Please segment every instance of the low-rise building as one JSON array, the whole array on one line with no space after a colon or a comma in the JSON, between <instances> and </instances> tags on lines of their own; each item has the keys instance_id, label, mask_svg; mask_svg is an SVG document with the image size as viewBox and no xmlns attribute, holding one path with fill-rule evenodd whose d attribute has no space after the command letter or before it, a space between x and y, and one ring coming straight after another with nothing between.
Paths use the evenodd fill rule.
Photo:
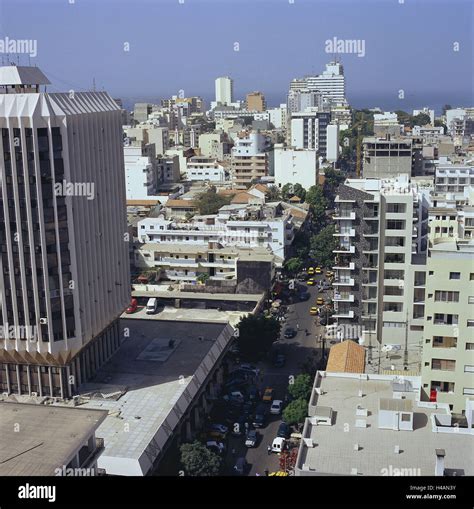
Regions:
<instances>
[{"instance_id":1,"label":"low-rise building","mask_svg":"<svg viewBox=\"0 0 474 509\"><path fill-rule=\"evenodd\" d=\"M227 176L224 167L216 161L218 160L211 157L201 156L195 156L187 159L187 166L186 179L192 181L206 181L218 183L225 181Z\"/></svg>"}]
</instances>

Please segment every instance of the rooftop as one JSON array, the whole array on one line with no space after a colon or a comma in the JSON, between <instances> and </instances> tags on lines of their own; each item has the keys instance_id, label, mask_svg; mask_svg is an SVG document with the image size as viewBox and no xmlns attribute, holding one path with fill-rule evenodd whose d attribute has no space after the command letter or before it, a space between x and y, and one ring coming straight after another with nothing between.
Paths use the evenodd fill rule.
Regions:
<instances>
[{"instance_id":1,"label":"rooftop","mask_svg":"<svg viewBox=\"0 0 474 509\"><path fill-rule=\"evenodd\" d=\"M351 340L346 340L331 347L326 368L328 372L341 372L364 373L365 369L365 348L362 346Z\"/></svg>"},{"instance_id":2,"label":"rooftop","mask_svg":"<svg viewBox=\"0 0 474 509\"><path fill-rule=\"evenodd\" d=\"M0 476L55 476L55 468L61 468L67 465L82 446L106 418L106 412L93 410L20 403L0 402Z\"/></svg>"},{"instance_id":3,"label":"rooftop","mask_svg":"<svg viewBox=\"0 0 474 509\"><path fill-rule=\"evenodd\" d=\"M394 392L393 376L325 373L318 372L316 401L312 400L312 405L331 407L333 411L332 425L318 425L309 418L305 424L297 465L303 472L336 475L384 475L384 469L413 469L413 475L434 475L436 459L435 449L442 448L446 450L445 467L450 475L474 475L474 444L472 435L465 428L465 433L453 433L455 428L433 431L433 415L443 414L443 418L449 418L449 413L439 405L418 401L420 377L404 377L403 383L409 382L413 386L412 392ZM405 411L413 410L413 431L405 430L380 429L378 423L380 411L400 404ZM392 403L396 398L400 403ZM395 452L398 445L400 453ZM313 443L308 446L308 439ZM360 421L365 421L362 427Z\"/></svg>"},{"instance_id":4,"label":"rooftop","mask_svg":"<svg viewBox=\"0 0 474 509\"><path fill-rule=\"evenodd\" d=\"M173 410L178 403L183 413L190 403L183 394L187 389L193 396L207 376L203 363L212 349L213 355L217 358L234 330L225 323L200 323L198 327L192 322L143 320L132 320L122 319L119 326L129 331L129 336L109 362L102 367L92 382L81 387L81 392L86 396L83 408L107 410L108 415L97 431L97 436L104 438L105 449L99 460L98 468L105 468L107 473L122 475L145 475L150 469L157 453L167 442L168 435L163 428L174 429L178 420ZM116 399L109 396L124 393ZM170 339L175 342L170 346Z\"/></svg>"},{"instance_id":5,"label":"rooftop","mask_svg":"<svg viewBox=\"0 0 474 509\"><path fill-rule=\"evenodd\" d=\"M6 66L0 67L0 86L9 85L46 85L51 83L38 67L9 65L11 66Z\"/></svg>"}]
</instances>

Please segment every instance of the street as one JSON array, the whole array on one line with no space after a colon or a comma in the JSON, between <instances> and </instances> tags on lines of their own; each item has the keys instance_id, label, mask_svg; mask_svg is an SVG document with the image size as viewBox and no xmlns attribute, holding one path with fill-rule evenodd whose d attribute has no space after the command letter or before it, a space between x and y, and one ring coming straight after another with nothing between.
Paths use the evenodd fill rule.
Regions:
<instances>
[{"instance_id":1,"label":"street","mask_svg":"<svg viewBox=\"0 0 474 509\"><path fill-rule=\"evenodd\" d=\"M267 387L272 387L274 391L273 399L285 400L290 377L295 377L302 371L301 366L316 355L319 360L321 356L321 345L318 340L320 334L324 334L324 327L317 326L317 317L309 315L309 309L314 306L318 293L318 286L308 286L307 289L311 296L308 301L295 303L288 306L287 319L282 325L281 337L278 343L279 347L286 355L285 367L277 368L267 361L258 363L257 366L261 371L258 387L262 391ZM268 454L267 448L276 436L279 424L282 420L281 415L269 415L268 423L265 427L258 430L261 436L256 448L245 448L243 437L229 437L226 463L231 470L237 457L245 457L250 466L249 475L264 475L265 468L270 472L279 471L279 455L275 453ZM283 334L286 327L291 326L297 330L297 324L299 329L295 337L291 339L284 339ZM314 276L315 280L320 280L323 276ZM324 298L329 297L328 293L323 293ZM331 345L325 345L327 349ZM234 449L235 454L231 454Z\"/></svg>"}]
</instances>

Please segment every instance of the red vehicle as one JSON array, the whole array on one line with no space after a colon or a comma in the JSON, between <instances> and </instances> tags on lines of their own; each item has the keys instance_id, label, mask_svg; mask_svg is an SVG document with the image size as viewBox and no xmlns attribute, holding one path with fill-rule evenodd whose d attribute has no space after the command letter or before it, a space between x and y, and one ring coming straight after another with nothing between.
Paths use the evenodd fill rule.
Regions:
<instances>
[{"instance_id":1,"label":"red vehicle","mask_svg":"<svg viewBox=\"0 0 474 509\"><path fill-rule=\"evenodd\" d=\"M136 298L132 298L130 305L126 310L127 315L128 314L131 314L137 311L138 307L138 302Z\"/></svg>"}]
</instances>

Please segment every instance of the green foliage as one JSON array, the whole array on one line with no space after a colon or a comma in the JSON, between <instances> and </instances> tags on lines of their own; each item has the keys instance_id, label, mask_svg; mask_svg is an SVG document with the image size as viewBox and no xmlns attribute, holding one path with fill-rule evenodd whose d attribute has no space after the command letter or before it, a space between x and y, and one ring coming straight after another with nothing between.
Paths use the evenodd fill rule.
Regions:
<instances>
[{"instance_id":1,"label":"green foliage","mask_svg":"<svg viewBox=\"0 0 474 509\"><path fill-rule=\"evenodd\" d=\"M221 466L221 459L218 455L207 448L201 442L195 441L192 443L187 443L180 446L180 458L183 469L186 475L193 476L215 476L219 474Z\"/></svg>"},{"instance_id":2,"label":"green foliage","mask_svg":"<svg viewBox=\"0 0 474 509\"><path fill-rule=\"evenodd\" d=\"M424 126L431 123L431 121L430 116L424 113L420 113L417 115L412 117L411 122L411 127L418 126Z\"/></svg>"},{"instance_id":3,"label":"green foliage","mask_svg":"<svg viewBox=\"0 0 474 509\"><path fill-rule=\"evenodd\" d=\"M287 201L294 196L296 196L304 201L306 195L306 191L301 184L297 183L293 184L289 183L283 186L281 193L282 199L285 201Z\"/></svg>"},{"instance_id":4,"label":"green foliage","mask_svg":"<svg viewBox=\"0 0 474 509\"><path fill-rule=\"evenodd\" d=\"M283 420L290 425L303 423L308 414L308 402L304 399L296 399L289 404L283 411Z\"/></svg>"},{"instance_id":5,"label":"green foliage","mask_svg":"<svg viewBox=\"0 0 474 509\"><path fill-rule=\"evenodd\" d=\"M324 194L322 187L318 185L315 185L310 187L306 194L306 202L310 205L312 213L312 218L313 224L317 227L321 228L326 222L327 218L326 214L326 210L328 206L328 202Z\"/></svg>"},{"instance_id":6,"label":"green foliage","mask_svg":"<svg viewBox=\"0 0 474 509\"><path fill-rule=\"evenodd\" d=\"M280 189L276 186L269 186L268 188L269 192L266 197L266 201L269 202L274 201L278 201L282 198Z\"/></svg>"},{"instance_id":7,"label":"green foliage","mask_svg":"<svg viewBox=\"0 0 474 509\"><path fill-rule=\"evenodd\" d=\"M317 263L324 267L331 267L334 258L333 251L337 245L337 241L333 235L335 232L335 225L327 225L316 235L311 238L311 255Z\"/></svg>"},{"instance_id":8,"label":"green foliage","mask_svg":"<svg viewBox=\"0 0 474 509\"><path fill-rule=\"evenodd\" d=\"M261 315L249 315L241 319L237 326L238 344L241 353L245 358L252 359L257 359L268 352L271 349L272 345L279 337L281 329L281 324L273 318L266 318Z\"/></svg>"},{"instance_id":9,"label":"green foliage","mask_svg":"<svg viewBox=\"0 0 474 509\"><path fill-rule=\"evenodd\" d=\"M308 402L311 394L312 386L312 382L311 378L309 374L302 373L302 374L297 375L293 382L288 385L288 391L291 396L293 400L303 399Z\"/></svg>"},{"instance_id":10,"label":"green foliage","mask_svg":"<svg viewBox=\"0 0 474 509\"><path fill-rule=\"evenodd\" d=\"M291 274L295 274L299 272L303 266L303 263L301 259L296 257L295 257L288 259L285 264L285 269Z\"/></svg>"},{"instance_id":11,"label":"green foliage","mask_svg":"<svg viewBox=\"0 0 474 509\"><path fill-rule=\"evenodd\" d=\"M292 245L298 259L304 260L308 257L309 253L310 241L308 234L304 231L298 230L295 235Z\"/></svg>"},{"instance_id":12,"label":"green foliage","mask_svg":"<svg viewBox=\"0 0 474 509\"><path fill-rule=\"evenodd\" d=\"M329 203L333 204L337 190L337 189L341 183L345 182L345 175L340 171L330 168L325 171L325 178L323 190L325 196Z\"/></svg>"},{"instance_id":13,"label":"green foliage","mask_svg":"<svg viewBox=\"0 0 474 509\"><path fill-rule=\"evenodd\" d=\"M216 214L221 207L230 203L231 199L230 197L220 195L216 191L215 187L211 187L211 188L204 192L198 195L197 200L198 209L200 214L203 215Z\"/></svg>"},{"instance_id":14,"label":"green foliage","mask_svg":"<svg viewBox=\"0 0 474 509\"><path fill-rule=\"evenodd\" d=\"M210 278L209 274L205 273L201 273L203 274L198 275L196 279L198 280L196 281L203 283L209 279Z\"/></svg>"}]
</instances>

